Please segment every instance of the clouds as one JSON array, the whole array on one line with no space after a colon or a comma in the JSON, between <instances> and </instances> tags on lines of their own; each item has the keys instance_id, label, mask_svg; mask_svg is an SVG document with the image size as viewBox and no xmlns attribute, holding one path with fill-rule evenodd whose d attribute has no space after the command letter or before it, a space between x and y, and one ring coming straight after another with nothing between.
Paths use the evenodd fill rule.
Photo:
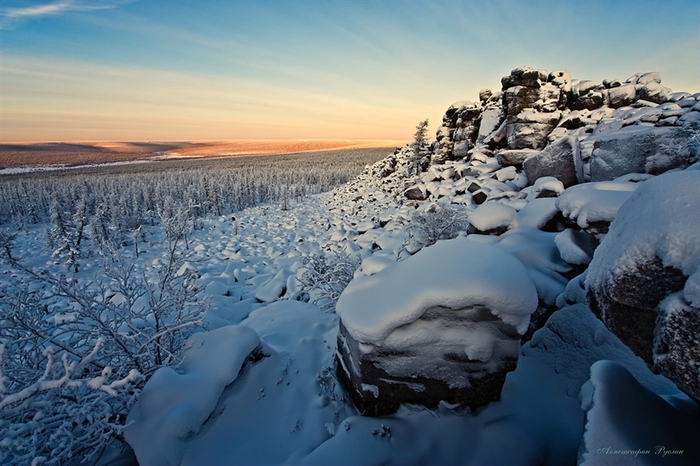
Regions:
<instances>
[{"instance_id":1,"label":"clouds","mask_svg":"<svg viewBox=\"0 0 700 466\"><path fill-rule=\"evenodd\" d=\"M110 9L118 7L128 2L124 0L95 0L91 1L85 0L60 0L36 5L20 7L21 6L3 8L0 12L0 29L9 29L16 27L24 21L45 16L57 15L73 11L86 11Z\"/></svg>"}]
</instances>

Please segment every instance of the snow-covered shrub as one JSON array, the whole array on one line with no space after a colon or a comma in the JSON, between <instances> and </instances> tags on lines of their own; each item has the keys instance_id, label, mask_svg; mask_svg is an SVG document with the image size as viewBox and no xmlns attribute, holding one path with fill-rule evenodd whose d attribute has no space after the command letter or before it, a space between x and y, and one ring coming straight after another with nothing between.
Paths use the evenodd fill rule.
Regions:
<instances>
[{"instance_id":1,"label":"snow-covered shrub","mask_svg":"<svg viewBox=\"0 0 700 466\"><path fill-rule=\"evenodd\" d=\"M466 232L468 225L467 215L464 210L449 205L439 204L432 204L427 209L421 210L417 210L412 214L407 227L408 235L405 244L407 250L412 253L436 243L439 239L451 239L457 237L460 232Z\"/></svg>"},{"instance_id":2,"label":"snow-covered shrub","mask_svg":"<svg viewBox=\"0 0 700 466\"><path fill-rule=\"evenodd\" d=\"M177 363L180 350L185 341L201 324L208 302L198 299L201 288L196 282L196 272L186 265L176 240L155 265L158 275L138 273L134 260L121 250L106 258L94 281L82 281L71 275L55 276L49 272L31 270L12 255L11 237L3 247L2 262L12 270L14 278L0 289L0 434L0 464L65 464L72 461L95 461L110 442L122 440L121 433L126 417L148 377L160 367Z\"/></svg>"},{"instance_id":3,"label":"snow-covered shrub","mask_svg":"<svg viewBox=\"0 0 700 466\"><path fill-rule=\"evenodd\" d=\"M126 415L134 403L141 377L137 370L132 369L122 378L112 376L111 366L103 366L101 372L97 370L102 364L95 360L105 343L104 339L98 337L92 350L80 359L72 358L69 352L47 346L42 353L45 359L43 373L35 380L31 380L35 374L29 369L22 373L12 369L17 362L8 353L6 346L12 343L0 343L0 366L10 366L10 370L0 370L0 437L0 461L4 464L64 464L69 460L96 461L105 445L114 439L120 437ZM18 375L33 376L25 380L18 380Z\"/></svg>"},{"instance_id":4,"label":"snow-covered shrub","mask_svg":"<svg viewBox=\"0 0 700 466\"><path fill-rule=\"evenodd\" d=\"M311 255L304 258L304 267L298 277L302 289L309 293L312 302L328 312L333 312L337 301L343 291L353 278L355 272L359 267L360 263L359 259L344 252L340 252L327 255Z\"/></svg>"}]
</instances>

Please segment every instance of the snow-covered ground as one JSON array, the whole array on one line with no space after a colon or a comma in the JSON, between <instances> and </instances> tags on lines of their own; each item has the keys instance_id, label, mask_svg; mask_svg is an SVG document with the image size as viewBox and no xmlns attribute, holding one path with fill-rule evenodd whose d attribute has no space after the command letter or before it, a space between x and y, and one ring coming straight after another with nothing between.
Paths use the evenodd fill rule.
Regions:
<instances>
[{"instance_id":1,"label":"snow-covered ground","mask_svg":"<svg viewBox=\"0 0 700 466\"><path fill-rule=\"evenodd\" d=\"M275 206L255 207L238 216L238 234L234 234L230 219L210 220L194 248L208 257L197 269L213 301L208 327L221 327L235 342L216 332L195 337L181 367L153 378L130 417L126 436L142 464L569 464L576 463L586 420L580 393L596 360L613 361L633 374L662 408L683 405L697 416L697 407L668 380L653 374L582 304L562 308L522 349L516 370L508 375L501 399L472 414L444 404L436 410L406 405L395 415L379 418L359 417L332 374L338 319L334 313L323 313L316 305L294 301L300 294L292 279L303 266L302 258L311 254L340 250L360 255L363 268L376 274L404 256L401 246L407 234L400 215L409 213L389 195L368 186L361 200L350 201L344 194L320 194L285 211ZM567 286L551 272L566 267L556 251L571 255L576 243L536 229L534 217L553 208L554 200L540 199L516 216L521 226L501 237L474 236L475 242L487 241L516 255L528 269L541 294L554 302ZM630 462L641 459L626 450L648 449L646 460L657 460L655 447L676 451L690 446L683 438L662 436L654 446L616 443L623 431L604 439L585 436L597 449L586 454L586 464L612 464L620 458ZM632 403L615 418L588 417L589 423L600 422L614 431L618 420L640 419L639 431L651 442L657 427L645 414L645 405ZM563 199L582 208L597 201L603 192L605 205L614 204L621 190L612 189L574 190ZM626 398L626 383L637 383L629 378L610 381L618 387L614 394L602 393L612 405ZM258 342L264 358L241 369L241 362ZM603 369L594 372L593 387L607 383ZM588 394L583 396L584 405L594 403Z\"/></svg>"}]
</instances>

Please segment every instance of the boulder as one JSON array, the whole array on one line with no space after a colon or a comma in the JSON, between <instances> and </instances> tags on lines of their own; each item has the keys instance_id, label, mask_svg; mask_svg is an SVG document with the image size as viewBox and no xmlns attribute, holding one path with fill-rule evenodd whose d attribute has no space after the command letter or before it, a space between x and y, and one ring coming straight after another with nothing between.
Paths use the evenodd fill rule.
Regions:
<instances>
[{"instance_id":1,"label":"boulder","mask_svg":"<svg viewBox=\"0 0 700 466\"><path fill-rule=\"evenodd\" d=\"M433 163L442 163L452 158L452 153L454 145L453 135L454 133L454 129L443 125L436 131L436 145L435 152L431 159Z\"/></svg>"},{"instance_id":2,"label":"boulder","mask_svg":"<svg viewBox=\"0 0 700 466\"><path fill-rule=\"evenodd\" d=\"M532 105L533 109L543 112L554 112L565 107L566 99L566 94L562 92L561 88L552 83L547 83L541 86L538 100Z\"/></svg>"},{"instance_id":3,"label":"boulder","mask_svg":"<svg viewBox=\"0 0 700 466\"><path fill-rule=\"evenodd\" d=\"M535 103L540 99L540 89L531 87L519 86L507 88L503 93L503 107L505 108L508 115L516 115L526 108L532 108Z\"/></svg>"},{"instance_id":4,"label":"boulder","mask_svg":"<svg viewBox=\"0 0 700 466\"><path fill-rule=\"evenodd\" d=\"M595 110L600 108L604 105L605 101L603 93L599 91L591 91L574 99L569 105L570 110Z\"/></svg>"},{"instance_id":5,"label":"boulder","mask_svg":"<svg viewBox=\"0 0 700 466\"><path fill-rule=\"evenodd\" d=\"M589 304L610 330L614 333L652 368L670 379L695 400L700 400L700 346L697 339L700 326L700 215L700 199L697 195L697 187L700 182L700 170L688 170L661 175L643 182L631 198L620 207L607 235L596 250L586 278L586 291Z\"/></svg>"},{"instance_id":6,"label":"boulder","mask_svg":"<svg viewBox=\"0 0 700 466\"><path fill-rule=\"evenodd\" d=\"M564 137L551 144L540 152L526 159L523 163L523 167L528 179L532 184L539 178L549 176L555 177L562 182L566 188L578 183L579 179L577 175L575 161L578 156L578 143L575 137Z\"/></svg>"},{"instance_id":7,"label":"boulder","mask_svg":"<svg viewBox=\"0 0 700 466\"><path fill-rule=\"evenodd\" d=\"M499 105L490 105L481 112L481 120L479 126L476 142L476 144L484 144L487 138L495 132L500 126L503 120L504 116L502 107Z\"/></svg>"},{"instance_id":8,"label":"boulder","mask_svg":"<svg viewBox=\"0 0 700 466\"><path fill-rule=\"evenodd\" d=\"M652 102L657 104L661 104L669 101L671 94L669 90L658 82L654 81L649 81L638 88L637 92L638 98L647 101Z\"/></svg>"},{"instance_id":9,"label":"boulder","mask_svg":"<svg viewBox=\"0 0 700 466\"><path fill-rule=\"evenodd\" d=\"M676 141L684 138L683 128L673 127L656 127L633 125L618 130L589 137L587 143L592 145L590 165L590 173L591 181L611 180L629 173L658 173L676 168L683 168L690 164L689 154L678 154Z\"/></svg>"},{"instance_id":10,"label":"boulder","mask_svg":"<svg viewBox=\"0 0 700 466\"><path fill-rule=\"evenodd\" d=\"M460 237L441 241L370 276L358 275L343 292L335 308L341 320L338 338L338 375L361 414L373 416L389 414L397 410L402 402L436 407L442 400L475 409L499 398L506 374L515 368L520 347L520 337L527 331L531 314L538 306L537 291L524 266L515 256L494 247Z\"/></svg>"},{"instance_id":11,"label":"boulder","mask_svg":"<svg viewBox=\"0 0 700 466\"><path fill-rule=\"evenodd\" d=\"M571 81L571 77L570 73L566 70L556 70L549 73L547 80L548 82L553 84L559 88L564 92L568 92L572 90Z\"/></svg>"},{"instance_id":12,"label":"boulder","mask_svg":"<svg viewBox=\"0 0 700 466\"><path fill-rule=\"evenodd\" d=\"M636 97L636 89L634 85L630 84L626 84L618 87L614 87L608 90L608 102L610 107L614 108L618 108L631 105L634 101Z\"/></svg>"},{"instance_id":13,"label":"boulder","mask_svg":"<svg viewBox=\"0 0 700 466\"><path fill-rule=\"evenodd\" d=\"M497 155L497 159L502 166L521 166L526 159L535 155L539 153L539 151L531 149L507 149L499 151Z\"/></svg>"},{"instance_id":14,"label":"boulder","mask_svg":"<svg viewBox=\"0 0 700 466\"><path fill-rule=\"evenodd\" d=\"M638 183L623 181L607 181L603 182L594 182L579 184L565 190L556 200L556 206L562 214L568 224L573 225L600 240L607 234L611 223L615 218L622 205L628 201L638 187Z\"/></svg>"},{"instance_id":15,"label":"boulder","mask_svg":"<svg viewBox=\"0 0 700 466\"><path fill-rule=\"evenodd\" d=\"M406 198L413 200L423 200L427 199L428 194L425 184L418 184L420 185L415 185L405 190L404 194Z\"/></svg>"},{"instance_id":16,"label":"boulder","mask_svg":"<svg viewBox=\"0 0 700 466\"><path fill-rule=\"evenodd\" d=\"M543 113L532 110L528 110L522 112L515 116L508 116L506 130L506 135L509 149L540 149L544 148L547 142L547 137L556 126L561 116L561 112L549 113Z\"/></svg>"},{"instance_id":17,"label":"boulder","mask_svg":"<svg viewBox=\"0 0 700 466\"><path fill-rule=\"evenodd\" d=\"M501 80L502 87L504 90L515 86L522 86L535 88L539 88L542 83L547 81L548 73L545 71L532 68L528 66L524 66L512 70L509 76L505 76Z\"/></svg>"},{"instance_id":18,"label":"boulder","mask_svg":"<svg viewBox=\"0 0 700 466\"><path fill-rule=\"evenodd\" d=\"M518 214L514 208L497 202L489 202L478 206L469 216L469 221L470 225L468 231L469 234L475 233L499 235L515 226L517 221Z\"/></svg>"}]
</instances>

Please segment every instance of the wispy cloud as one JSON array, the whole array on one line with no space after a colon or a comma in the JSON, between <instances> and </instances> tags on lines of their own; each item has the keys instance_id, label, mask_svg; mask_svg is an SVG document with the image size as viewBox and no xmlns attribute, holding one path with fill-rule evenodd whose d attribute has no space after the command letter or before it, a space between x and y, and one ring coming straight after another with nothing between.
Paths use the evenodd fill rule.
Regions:
<instances>
[{"instance_id":1,"label":"wispy cloud","mask_svg":"<svg viewBox=\"0 0 700 466\"><path fill-rule=\"evenodd\" d=\"M72 11L88 11L109 9L118 7L129 2L122 0L117 0L95 1L88 2L84 0L60 0L51 2L27 7L11 7L0 10L0 29L8 29L17 25L23 21L44 16L61 14Z\"/></svg>"}]
</instances>

